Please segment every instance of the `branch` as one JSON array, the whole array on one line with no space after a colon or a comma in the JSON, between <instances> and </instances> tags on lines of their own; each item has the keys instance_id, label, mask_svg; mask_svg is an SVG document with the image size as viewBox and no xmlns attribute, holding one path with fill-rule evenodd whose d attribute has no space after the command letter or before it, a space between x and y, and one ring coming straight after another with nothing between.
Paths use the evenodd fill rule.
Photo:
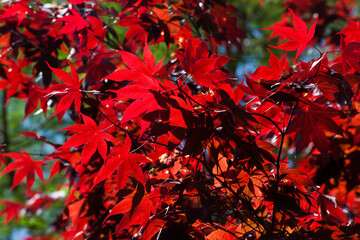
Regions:
<instances>
[{"instance_id":1,"label":"branch","mask_svg":"<svg viewBox=\"0 0 360 240\"><path fill-rule=\"evenodd\" d=\"M289 120L285 130L283 131L285 132L281 132L281 140L277 157L276 164L276 171L275 190L274 202L273 207L273 211L271 225L271 232L273 232L275 225L275 216L278 206L278 198L279 190L278 190L280 178L280 159L284 141L284 139L290 125L294 112L295 108L298 106L298 102L296 102L296 105L292 107Z\"/></svg>"},{"instance_id":2,"label":"branch","mask_svg":"<svg viewBox=\"0 0 360 240\"><path fill-rule=\"evenodd\" d=\"M1 116L2 124L2 137L3 135L2 141L3 139L2 144L4 144L3 149L7 152L8 147L9 143L8 129L7 122L7 109L5 105L6 99L6 91L3 91L2 98Z\"/></svg>"}]
</instances>

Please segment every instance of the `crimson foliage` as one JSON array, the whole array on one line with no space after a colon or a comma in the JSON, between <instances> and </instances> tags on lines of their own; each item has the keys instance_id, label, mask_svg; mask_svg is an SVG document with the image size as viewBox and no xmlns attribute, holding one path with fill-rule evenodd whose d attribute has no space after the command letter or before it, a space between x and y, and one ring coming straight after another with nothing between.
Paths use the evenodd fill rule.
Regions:
<instances>
[{"instance_id":1,"label":"crimson foliage","mask_svg":"<svg viewBox=\"0 0 360 240\"><path fill-rule=\"evenodd\" d=\"M17 98L26 100L25 118L40 107L46 117L58 117L59 123L67 112L74 124L58 130L69 138L60 146L33 132L23 132L24 136L52 145L55 151L39 160L26 151L1 153L1 157L7 161L1 175L13 172L13 187L20 185L25 177L27 194L31 196L36 175L45 184L42 166L51 165L50 178L62 172L67 181L58 185L70 187L63 213L53 225L55 238L70 239L337 239L357 238L360 218L359 183L360 106L359 102L360 64L360 22L353 15L353 1L337 1L330 7L323 1L285 1L284 5L289 8L280 21L265 29L272 31L272 38L279 36L279 45L269 47L286 50L279 59L270 49L269 66L261 66L238 81L225 65L233 58L217 54L220 46L225 46L229 54L233 45L239 50L245 34L237 25L236 7L223 1L114 1L121 11L106 3L71 0L64 5L46 4L37 1L23 0L3 5L0 11L1 54L0 88L6 92L6 99ZM51 207L51 197L43 198L40 202L24 203L2 200L5 222L19 218L18 210ZM157 62L149 46L165 44L171 56ZM314 51L306 61L299 60L306 49ZM332 26L345 21L343 28L333 32ZM120 26L125 34L122 41L118 35Z\"/></svg>"}]
</instances>

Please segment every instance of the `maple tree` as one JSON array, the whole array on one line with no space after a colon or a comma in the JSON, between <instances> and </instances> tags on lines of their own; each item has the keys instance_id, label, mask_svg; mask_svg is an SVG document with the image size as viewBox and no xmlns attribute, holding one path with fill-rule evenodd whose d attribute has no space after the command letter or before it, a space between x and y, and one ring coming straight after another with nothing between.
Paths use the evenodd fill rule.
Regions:
<instances>
[{"instance_id":1,"label":"maple tree","mask_svg":"<svg viewBox=\"0 0 360 240\"><path fill-rule=\"evenodd\" d=\"M360 87L360 17L356 17L356 0L336 1L330 6L325 0L309 1L286 0L283 4L284 12L279 21L270 26L263 26L262 31L269 34L269 66L261 66L239 78L228 64L237 61L232 54L241 52L245 31L238 24L238 13L235 6L225 1L100 1L70 0L60 5L29 0L5 3L0 10L0 82L4 103L2 115L4 141L1 145L0 162L3 166L0 175L12 179L11 191L24 192L29 200L23 202L12 199L1 199L1 214L4 224L20 220L24 212L30 216L41 211L50 211L56 201L62 201L62 213L51 223L52 229L41 236L34 233L26 239L326 239L356 239L360 237L360 166L358 162L360 151ZM12 145L6 132L6 110L13 98L24 101L24 120L40 112L47 121L56 118L58 122L55 133L64 137L61 143L35 131L24 131L18 135L50 147L50 153L8 149ZM52 193L47 187L53 183L57 192L68 192L64 196ZM155 52L160 45L165 51Z\"/></svg>"}]
</instances>

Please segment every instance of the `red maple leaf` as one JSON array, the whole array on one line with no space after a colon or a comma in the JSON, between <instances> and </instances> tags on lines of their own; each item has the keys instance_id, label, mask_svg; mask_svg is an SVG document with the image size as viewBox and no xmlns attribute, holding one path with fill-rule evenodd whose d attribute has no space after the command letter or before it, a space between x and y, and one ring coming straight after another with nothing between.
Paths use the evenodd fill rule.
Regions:
<instances>
[{"instance_id":1,"label":"red maple leaf","mask_svg":"<svg viewBox=\"0 0 360 240\"><path fill-rule=\"evenodd\" d=\"M279 79L284 69L286 62L286 53L280 60L268 49L270 53L269 66L271 67L265 66L259 66L253 74L251 74L251 78L255 80L262 80L271 81L275 83L278 82Z\"/></svg>"},{"instance_id":2,"label":"red maple leaf","mask_svg":"<svg viewBox=\"0 0 360 240\"><path fill-rule=\"evenodd\" d=\"M145 40L145 45L143 57L144 59L144 63L137 55L123 51L119 51L124 62L130 69L120 69L105 77L105 78L117 81L133 81L125 87L119 90L115 91L118 95L117 99L127 98L134 99L136 100L130 104L125 111L122 118L121 123L123 123L133 119L143 113L149 113L158 110L164 109L166 105L165 101L159 92L161 83L156 77L161 68L163 60L162 60L155 66L155 59L147 44L146 39ZM147 121L143 121L142 128L142 132L144 132L151 122Z\"/></svg>"},{"instance_id":3,"label":"red maple leaf","mask_svg":"<svg viewBox=\"0 0 360 240\"><path fill-rule=\"evenodd\" d=\"M63 166L66 165L68 170L67 174L69 174L70 182L70 186L75 179L75 178L73 174L70 172L75 171L81 175L84 170L83 166L81 163L81 156L79 152L77 151L70 151L72 150L65 148L67 149L60 149L49 155L43 160L48 161L56 161L52 166L49 173L48 181L50 181L53 176L63 170L64 170Z\"/></svg>"},{"instance_id":4,"label":"red maple leaf","mask_svg":"<svg viewBox=\"0 0 360 240\"><path fill-rule=\"evenodd\" d=\"M193 110L190 104L179 97L173 96L168 97L166 94L162 94L153 90L149 90L147 86L137 85L135 81L125 87L119 90L114 91L119 95L118 100L124 98L128 98L136 100L130 104L126 109L120 122L123 123L133 119L143 113L144 113L144 117L142 118L141 129L141 135L154 120L154 115L150 116L152 112L159 110L169 110L169 125L187 128L186 121L191 126L191 113ZM163 85L160 86L164 89L164 93L174 87L172 83L169 85L169 81L165 80Z\"/></svg>"},{"instance_id":5,"label":"red maple leaf","mask_svg":"<svg viewBox=\"0 0 360 240\"><path fill-rule=\"evenodd\" d=\"M56 108L55 115L66 110L70 107L73 102L77 111L80 112L81 104L82 93L80 92L80 88L82 83L84 79L79 80L79 78L76 71L68 61L68 63L71 69L71 76L67 73L61 69L53 68L47 63L49 67L59 79L65 83L60 84L56 84L52 86L45 90L46 96L57 95L63 95Z\"/></svg>"},{"instance_id":6,"label":"red maple leaf","mask_svg":"<svg viewBox=\"0 0 360 240\"><path fill-rule=\"evenodd\" d=\"M148 223L145 229L144 230L144 235L143 239L150 239L157 233L163 229L165 224L168 223L164 220L159 218L151 218Z\"/></svg>"},{"instance_id":7,"label":"red maple leaf","mask_svg":"<svg viewBox=\"0 0 360 240\"><path fill-rule=\"evenodd\" d=\"M310 142L313 142L315 146L324 156L328 156L329 142L325 134L324 130L328 131L342 135L342 130L335 122L332 118L341 115L341 112L329 107L319 106L312 104L306 110L306 107L301 108L299 112L297 112L293 121L290 126L288 133L296 131L296 152L298 153L306 147L307 147Z\"/></svg>"},{"instance_id":8,"label":"red maple leaf","mask_svg":"<svg viewBox=\"0 0 360 240\"><path fill-rule=\"evenodd\" d=\"M18 28L28 13L33 13L33 10L27 6L29 4L27 0L22 0L17 2L12 6L13 7L8 8L2 16L0 16L0 19L4 19L9 20L15 19L19 21L18 22L17 26Z\"/></svg>"},{"instance_id":9,"label":"red maple leaf","mask_svg":"<svg viewBox=\"0 0 360 240\"><path fill-rule=\"evenodd\" d=\"M24 207L24 204L8 200L1 200L1 205L5 206L1 212L0 211L0 215L6 215L4 222L5 225L7 225L12 218L16 221L14 222L18 221L19 217L20 210Z\"/></svg>"},{"instance_id":10,"label":"red maple leaf","mask_svg":"<svg viewBox=\"0 0 360 240\"><path fill-rule=\"evenodd\" d=\"M159 91L159 85L160 81L155 78L162 67L163 59L155 65L155 59L153 54L149 48L147 42L147 38L145 38L145 44L143 56L144 62L137 56L131 53L124 51L118 51L122 58L125 64L129 69L120 69L109 75L104 78L120 82L123 81L131 81L135 80L138 85L142 85L147 86L147 88L155 91Z\"/></svg>"},{"instance_id":11,"label":"red maple leaf","mask_svg":"<svg viewBox=\"0 0 360 240\"><path fill-rule=\"evenodd\" d=\"M359 61L360 55L360 42L351 42L345 45L345 41L343 37L341 37L340 46L340 50L342 50L341 59L344 73L350 72L349 71L353 68L358 72L360 72L360 65Z\"/></svg>"},{"instance_id":12,"label":"red maple leaf","mask_svg":"<svg viewBox=\"0 0 360 240\"><path fill-rule=\"evenodd\" d=\"M228 79L228 76L223 71L219 70L222 67L231 59L224 56L217 55L213 55L209 58L209 50L207 45L205 42L195 38L191 38L188 42L186 46L184 51L178 51L177 56L182 66L183 70L190 74L193 78L195 82L202 86L216 88L215 83L221 81Z\"/></svg>"},{"instance_id":13,"label":"red maple leaf","mask_svg":"<svg viewBox=\"0 0 360 240\"><path fill-rule=\"evenodd\" d=\"M8 65L8 68L5 68L5 72L7 80L1 83L0 84L0 89L4 89L8 87L6 97L6 101L5 105L6 105L9 98L15 95L19 98L22 93L19 89L23 87L24 83L31 82L29 78L25 75L22 73L22 69L26 66L26 61L20 58L16 61L10 60L6 62L6 65Z\"/></svg>"},{"instance_id":14,"label":"red maple leaf","mask_svg":"<svg viewBox=\"0 0 360 240\"><path fill-rule=\"evenodd\" d=\"M192 126L192 115L193 109L190 103L185 101L181 98L176 96L170 96L170 99L168 99L169 109L169 125L184 128L191 128Z\"/></svg>"},{"instance_id":15,"label":"red maple leaf","mask_svg":"<svg viewBox=\"0 0 360 240\"><path fill-rule=\"evenodd\" d=\"M85 115L81 114L82 118L83 118L84 124L79 124L71 126L59 130L57 131L64 130L68 130L76 133L67 140L60 148L66 148L77 147L81 145L85 145L82 151L81 160L82 164L87 164L88 161L97 149L103 159L105 159L107 155L107 150L108 146L105 140L112 142L116 142L116 140L111 134L103 132L111 125L107 122L103 121L97 126L94 120L89 117Z\"/></svg>"},{"instance_id":16,"label":"red maple leaf","mask_svg":"<svg viewBox=\"0 0 360 240\"><path fill-rule=\"evenodd\" d=\"M122 189L125 185L131 173L139 182L145 186L144 175L140 166L139 167L139 163L152 162L146 158L146 157L140 154L134 153L130 153L131 145L131 140L127 135L125 142L118 145L113 148L113 150L105 160L104 164L98 173L94 181L94 186L98 183L104 180L109 177L117 170L117 184L119 189Z\"/></svg>"},{"instance_id":17,"label":"red maple leaf","mask_svg":"<svg viewBox=\"0 0 360 240\"><path fill-rule=\"evenodd\" d=\"M70 9L70 13L72 14L69 14L59 19L60 20L65 22L65 26L62 28L61 33L62 34L72 33L76 31L79 31L90 26L89 22L86 21L76 10L72 9Z\"/></svg>"},{"instance_id":18,"label":"red maple leaf","mask_svg":"<svg viewBox=\"0 0 360 240\"><path fill-rule=\"evenodd\" d=\"M35 110L38 104L38 102L40 102L40 106L45 115L46 114L47 108L47 103L46 98L43 97L43 95L42 91L36 84L32 83L28 89L28 93L27 94L28 96L25 107L25 114L24 119L31 113Z\"/></svg>"},{"instance_id":19,"label":"red maple leaf","mask_svg":"<svg viewBox=\"0 0 360 240\"><path fill-rule=\"evenodd\" d=\"M117 99L128 98L136 100L130 104L126 109L121 120L121 124L122 123L126 122L138 116L142 113L149 113L158 110L164 109L166 105L165 101L161 95L157 92L151 89L146 85L141 85L136 83L130 84L123 88L119 90L115 91L118 95Z\"/></svg>"},{"instance_id":20,"label":"red maple leaf","mask_svg":"<svg viewBox=\"0 0 360 240\"><path fill-rule=\"evenodd\" d=\"M35 172L45 186L44 176L43 175L43 171L40 166L44 166L46 164L42 161L38 160L33 160L28 152L22 149L22 153L10 152L12 153L3 153L2 156L10 157L16 161L9 163L6 167L1 173L0 176L10 172L17 170L14 176L13 184L11 188L12 190L16 186L27 176L27 181L26 181L28 189L28 194L35 180Z\"/></svg>"},{"instance_id":21,"label":"red maple leaf","mask_svg":"<svg viewBox=\"0 0 360 240\"><path fill-rule=\"evenodd\" d=\"M208 235L207 234L207 239L210 240L221 240L219 239L226 240L230 240L234 239L234 233L233 235L231 230L233 230L233 231L235 230L233 226L232 229L230 230L225 231L221 229L218 229L212 232Z\"/></svg>"},{"instance_id":22,"label":"red maple leaf","mask_svg":"<svg viewBox=\"0 0 360 240\"><path fill-rule=\"evenodd\" d=\"M87 44L89 49L93 49L102 40L106 37L106 33L107 31L103 24L102 20L99 18L98 18L88 15L87 17L88 21L91 25L90 29L89 27L90 33L94 34L93 35L93 37L89 39ZM89 45L93 45L94 46L89 46Z\"/></svg>"},{"instance_id":23,"label":"red maple leaf","mask_svg":"<svg viewBox=\"0 0 360 240\"><path fill-rule=\"evenodd\" d=\"M295 61L299 55L303 52L314 36L316 24L317 24L318 18L316 18L315 23L310 27L309 32L305 23L305 22L295 15L293 11L289 9L292 15L293 24L294 28L288 27L263 28L273 30L277 34L285 38L291 40L286 42L285 42L279 46L270 46L272 47L290 51L297 50Z\"/></svg>"},{"instance_id":24,"label":"red maple leaf","mask_svg":"<svg viewBox=\"0 0 360 240\"><path fill-rule=\"evenodd\" d=\"M341 34L345 36L345 43L356 42L360 42L360 22L356 21L355 21L352 19L348 19L349 21L349 23L344 27L342 31L338 32L338 34Z\"/></svg>"},{"instance_id":25,"label":"red maple leaf","mask_svg":"<svg viewBox=\"0 0 360 240\"><path fill-rule=\"evenodd\" d=\"M318 199L319 205L321 210L320 211L323 220L328 220L328 222L331 218L335 218L338 221L342 223L348 223L347 217L346 216L342 210L337 206L336 198L323 194L320 193Z\"/></svg>"},{"instance_id":26,"label":"red maple leaf","mask_svg":"<svg viewBox=\"0 0 360 240\"><path fill-rule=\"evenodd\" d=\"M149 220L151 213L155 213L156 210L153 202L149 198L149 194L144 194L144 188L137 186L136 190L132 193L127 196L120 202L114 206L111 210L109 214L104 221L104 222L111 216L119 214L124 214L116 230L116 231L120 231L133 225L139 224L144 227Z\"/></svg>"}]
</instances>

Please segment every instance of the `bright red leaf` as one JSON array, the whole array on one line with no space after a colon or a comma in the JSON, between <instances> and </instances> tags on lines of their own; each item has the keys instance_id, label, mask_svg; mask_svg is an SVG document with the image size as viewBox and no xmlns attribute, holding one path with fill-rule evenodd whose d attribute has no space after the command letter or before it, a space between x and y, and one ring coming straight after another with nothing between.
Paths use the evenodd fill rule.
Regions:
<instances>
[{"instance_id":1,"label":"bright red leaf","mask_svg":"<svg viewBox=\"0 0 360 240\"><path fill-rule=\"evenodd\" d=\"M17 27L18 25L18 28L28 13L30 13L33 11L27 5L29 4L27 0L22 0L17 2L7 9L5 13L0 16L0 19L6 19L10 20L13 19L17 19L18 21Z\"/></svg>"},{"instance_id":2,"label":"bright red leaf","mask_svg":"<svg viewBox=\"0 0 360 240\"><path fill-rule=\"evenodd\" d=\"M285 42L279 46L271 46L273 47L289 51L293 51L297 49L295 61L299 55L303 52L310 43L313 37L315 32L315 28L318 20L316 17L315 23L310 27L309 32L306 25L304 21L294 14L294 12L290 9L289 9L292 15L293 24L294 28L288 27L263 28L273 30L277 34L285 38L290 40L290 41Z\"/></svg>"},{"instance_id":3,"label":"bright red leaf","mask_svg":"<svg viewBox=\"0 0 360 240\"><path fill-rule=\"evenodd\" d=\"M76 133L68 139L60 148L66 148L77 147L81 145L85 145L82 151L81 162L84 164L88 163L88 162L91 157L97 150L103 159L106 159L108 146L106 142L107 141L115 143L116 139L110 134L105 132L110 125L107 121L102 121L98 126L93 119L87 116L82 114L82 116L84 123L71 126L58 130L68 130Z\"/></svg>"},{"instance_id":4,"label":"bright red leaf","mask_svg":"<svg viewBox=\"0 0 360 240\"><path fill-rule=\"evenodd\" d=\"M59 19L60 20L65 22L65 26L62 28L61 33L64 34L73 33L77 31L79 31L90 26L89 22L86 21L79 13L79 12L73 9L70 9L70 13L67 15Z\"/></svg>"},{"instance_id":5,"label":"bright red leaf","mask_svg":"<svg viewBox=\"0 0 360 240\"><path fill-rule=\"evenodd\" d=\"M113 148L113 150L105 160L104 166L103 165L95 178L93 186L106 179L109 177L117 170L117 184L119 189L122 189L125 185L131 173L135 178L135 179L145 186L144 175L140 166L139 167L139 163L146 163L151 161L144 156L140 154L134 153L130 153L131 145L131 140L127 135L125 142L120 144Z\"/></svg>"},{"instance_id":6,"label":"bright red leaf","mask_svg":"<svg viewBox=\"0 0 360 240\"><path fill-rule=\"evenodd\" d=\"M10 172L17 170L14 176L13 183L11 190L20 183L25 177L27 178L26 182L29 193L32 186L35 180L35 173L45 185L44 177L42 168L39 166L43 166L46 164L42 161L38 160L33 160L28 152L22 149L23 153L14 153L16 152L8 153L3 153L2 155L16 160L7 165L3 170L0 175L3 175Z\"/></svg>"},{"instance_id":7,"label":"bright red leaf","mask_svg":"<svg viewBox=\"0 0 360 240\"><path fill-rule=\"evenodd\" d=\"M73 102L76 109L80 113L82 94L80 91L81 85L84 79L79 80L79 78L76 71L73 67L68 60L68 63L71 69L71 76L67 73L61 69L53 68L48 64L49 67L59 79L63 81L64 83L54 85L45 90L46 96L58 95L62 95L61 99L57 105L55 113L56 114L60 113L66 110L70 107Z\"/></svg>"},{"instance_id":8,"label":"bright red leaf","mask_svg":"<svg viewBox=\"0 0 360 240\"><path fill-rule=\"evenodd\" d=\"M138 116L143 113L150 113L157 110L165 109L166 105L165 100L159 93L152 89L147 85L142 85L137 82L131 83L122 89L115 91L118 95L118 99L128 98L136 100L130 104L126 109L121 120L121 123L124 123ZM143 131L147 130L143 127L142 127Z\"/></svg>"},{"instance_id":9,"label":"bright red leaf","mask_svg":"<svg viewBox=\"0 0 360 240\"><path fill-rule=\"evenodd\" d=\"M149 199L149 194L144 194L146 195L141 196L141 202L134 206L134 202L133 197L128 197L123 200L114 206L107 217L104 222L111 216L119 214L124 214L117 228L117 232L134 225L140 224L141 226L145 226L148 221L149 221L151 213L155 213L154 203Z\"/></svg>"},{"instance_id":10,"label":"bright red leaf","mask_svg":"<svg viewBox=\"0 0 360 240\"><path fill-rule=\"evenodd\" d=\"M122 124L142 114L150 113L157 110L165 109L166 105L165 99L158 92L162 83L156 77L162 66L163 59L155 65L155 59L147 44L146 39L145 40L145 46L143 54L144 62L136 55L123 51L119 52L121 55L124 62L129 69L124 70L120 69L104 78L107 78L116 81L133 80L127 86L115 91L118 95L117 99L127 98L134 99L136 100L130 104L125 111L121 120ZM142 134L151 123L148 121L143 121L142 128Z\"/></svg>"},{"instance_id":11,"label":"bright red leaf","mask_svg":"<svg viewBox=\"0 0 360 240\"><path fill-rule=\"evenodd\" d=\"M286 62L286 53L280 60L268 49L270 53L269 66L271 67L265 66L259 66L253 74L251 74L251 78L255 80L264 80L267 82L271 82L275 83L278 82L281 75L284 70Z\"/></svg>"},{"instance_id":12,"label":"bright red leaf","mask_svg":"<svg viewBox=\"0 0 360 240\"><path fill-rule=\"evenodd\" d=\"M137 56L135 54L124 51L119 51L119 55L120 54L125 64L129 69L120 69L109 75L104 78L120 82L125 80L128 81L134 81L135 79L137 85L141 85L145 86L149 89L156 91L160 90L159 89L159 85L160 81L156 79L157 74L160 70L164 59L163 59L155 65L155 59L152 52L149 48L147 43L147 39L145 39L145 43L143 55L144 62Z\"/></svg>"},{"instance_id":13,"label":"bright red leaf","mask_svg":"<svg viewBox=\"0 0 360 240\"><path fill-rule=\"evenodd\" d=\"M17 222L19 219L19 214L21 210L24 206L24 204L8 200L1 200L1 205L5 206L4 207L2 211L1 210L0 215L5 215L5 217L4 224L7 225L11 219L13 219Z\"/></svg>"},{"instance_id":14,"label":"bright red leaf","mask_svg":"<svg viewBox=\"0 0 360 240\"><path fill-rule=\"evenodd\" d=\"M209 49L206 43L196 38L190 38L187 43L185 47L184 51L178 51L177 57L181 63L184 70L191 75L196 83L202 86L216 88L216 83L222 81L229 79L227 75L219 69L224 66L231 58L223 56L217 55L213 55L209 58Z\"/></svg>"}]
</instances>

